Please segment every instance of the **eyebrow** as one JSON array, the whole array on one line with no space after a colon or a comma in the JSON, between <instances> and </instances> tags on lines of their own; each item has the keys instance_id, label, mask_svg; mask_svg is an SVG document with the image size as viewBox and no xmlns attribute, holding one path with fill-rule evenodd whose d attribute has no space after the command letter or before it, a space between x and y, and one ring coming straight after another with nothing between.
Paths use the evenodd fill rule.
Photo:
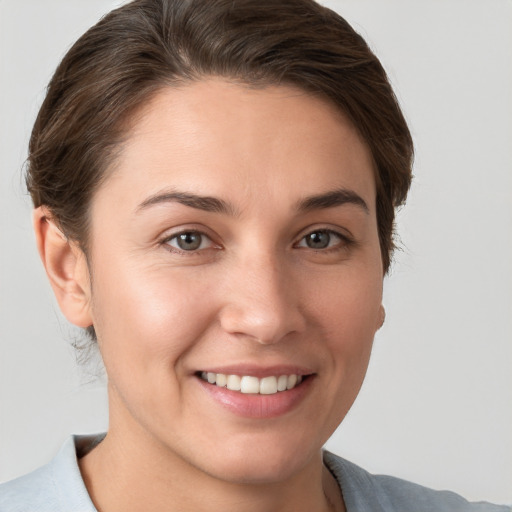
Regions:
<instances>
[{"instance_id":1,"label":"eyebrow","mask_svg":"<svg viewBox=\"0 0 512 512\"><path fill-rule=\"evenodd\" d=\"M221 199L208 196L203 196L191 193L174 191L169 191L167 192L158 193L146 199L137 207L137 211L143 210L155 205L164 203L175 202L197 209L208 212L225 214L233 216L237 216L237 213L233 206Z\"/></svg>"},{"instance_id":2,"label":"eyebrow","mask_svg":"<svg viewBox=\"0 0 512 512\"><path fill-rule=\"evenodd\" d=\"M343 188L304 198L297 203L297 209L302 212L308 212L314 210L328 209L329 208L350 204L355 205L363 209L365 213L369 213L369 209L367 204L362 197L352 190Z\"/></svg>"},{"instance_id":3,"label":"eyebrow","mask_svg":"<svg viewBox=\"0 0 512 512\"><path fill-rule=\"evenodd\" d=\"M151 196L142 202L136 209L137 212L158 204L175 202L200 210L213 213L219 213L237 217L239 213L233 205L219 198L208 196L204 196L188 192L170 191L164 191ZM307 197L300 200L296 203L296 207L297 211L305 213L315 210L319 210L331 208L348 204L356 205L369 214L369 209L362 197L355 192L349 189L342 188L332 191Z\"/></svg>"}]
</instances>

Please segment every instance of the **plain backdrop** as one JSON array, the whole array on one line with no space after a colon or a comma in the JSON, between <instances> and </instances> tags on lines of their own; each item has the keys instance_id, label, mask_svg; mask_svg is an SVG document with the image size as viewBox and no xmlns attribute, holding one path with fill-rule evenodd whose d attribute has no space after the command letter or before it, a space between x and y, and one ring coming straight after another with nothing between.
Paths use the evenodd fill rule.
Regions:
<instances>
[{"instance_id":1,"label":"plain backdrop","mask_svg":"<svg viewBox=\"0 0 512 512\"><path fill-rule=\"evenodd\" d=\"M351 412L327 445L330 449L374 472L391 474L440 489L451 489L471 499L512 503L512 29L512 3L508 0L331 0L323 3L339 11L366 38L387 69L411 127L417 150L414 185L407 206L399 213L398 226L402 246L385 286L386 324L378 334L366 382ZM108 427L105 382L91 377L96 369L77 366L71 343L77 334L60 316L36 252L30 221L31 206L20 178L30 130L53 70L71 43L103 14L120 3L110 0L0 0L0 481L12 478L47 462L70 433L100 432Z\"/></svg>"}]
</instances>

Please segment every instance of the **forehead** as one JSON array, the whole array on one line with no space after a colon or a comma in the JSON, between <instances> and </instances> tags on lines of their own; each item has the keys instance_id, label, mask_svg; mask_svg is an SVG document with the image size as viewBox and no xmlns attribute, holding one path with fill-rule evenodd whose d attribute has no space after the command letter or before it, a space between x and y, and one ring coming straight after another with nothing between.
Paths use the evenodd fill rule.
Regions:
<instances>
[{"instance_id":1,"label":"forehead","mask_svg":"<svg viewBox=\"0 0 512 512\"><path fill-rule=\"evenodd\" d=\"M112 173L103 188L140 202L147 196L167 187L174 187L196 193L218 196L235 195L241 202L250 200L251 196L279 194L281 201L294 201L300 196L321 193L326 189L351 188L363 195L369 204L373 204L375 192L372 157L369 150L351 123L329 102L291 86L278 86L254 88L217 79L211 79L176 88L164 88L132 118L131 126Z\"/></svg>"}]
</instances>

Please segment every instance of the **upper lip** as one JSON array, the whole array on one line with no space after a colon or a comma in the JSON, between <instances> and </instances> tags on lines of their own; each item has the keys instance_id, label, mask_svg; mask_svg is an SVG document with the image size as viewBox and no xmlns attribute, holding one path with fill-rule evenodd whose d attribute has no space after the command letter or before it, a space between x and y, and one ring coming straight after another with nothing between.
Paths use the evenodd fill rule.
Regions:
<instances>
[{"instance_id":1,"label":"upper lip","mask_svg":"<svg viewBox=\"0 0 512 512\"><path fill-rule=\"evenodd\" d=\"M304 376L314 373L310 368L294 365L287 364L267 366L258 366L251 364L236 364L238 365L214 366L202 368L197 372L203 372L228 375L251 376L261 378L271 376L290 375L294 374Z\"/></svg>"}]
</instances>

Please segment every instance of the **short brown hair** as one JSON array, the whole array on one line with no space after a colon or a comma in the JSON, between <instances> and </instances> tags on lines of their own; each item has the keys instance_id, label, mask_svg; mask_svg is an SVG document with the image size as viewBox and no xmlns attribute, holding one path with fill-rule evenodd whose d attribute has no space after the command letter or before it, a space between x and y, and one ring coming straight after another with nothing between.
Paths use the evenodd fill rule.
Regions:
<instances>
[{"instance_id":1,"label":"short brown hair","mask_svg":"<svg viewBox=\"0 0 512 512\"><path fill-rule=\"evenodd\" d=\"M383 68L361 36L339 15L311 0L135 0L109 13L79 39L65 56L51 80L30 139L27 175L27 185L35 206L45 205L68 237L79 242L87 254L89 207L95 191L100 185L122 139L129 115L162 88L216 76L258 86L286 84L293 85L327 99L350 119L370 148L376 169L378 231L384 270L388 271L392 255L395 208L404 202L410 185L413 150L411 135Z\"/></svg>"}]
</instances>

